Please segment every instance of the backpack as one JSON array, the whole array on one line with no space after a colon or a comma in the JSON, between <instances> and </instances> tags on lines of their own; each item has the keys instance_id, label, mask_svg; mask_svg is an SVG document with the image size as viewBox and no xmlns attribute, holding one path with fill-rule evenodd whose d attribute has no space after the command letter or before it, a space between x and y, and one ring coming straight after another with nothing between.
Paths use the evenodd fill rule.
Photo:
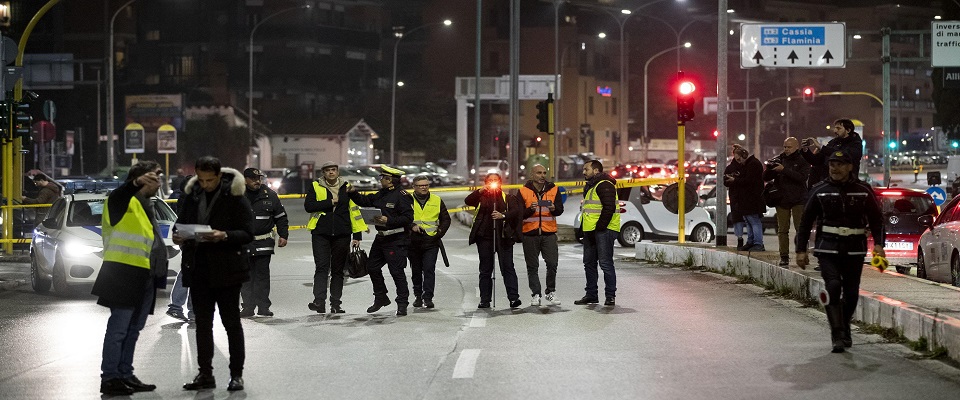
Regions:
<instances>
[{"instance_id":1,"label":"backpack","mask_svg":"<svg viewBox=\"0 0 960 400\"><path fill-rule=\"evenodd\" d=\"M764 202L767 207L774 207L778 206L783 199L783 195L780 190L777 186L775 180L767 182L764 186L762 195Z\"/></svg>"}]
</instances>

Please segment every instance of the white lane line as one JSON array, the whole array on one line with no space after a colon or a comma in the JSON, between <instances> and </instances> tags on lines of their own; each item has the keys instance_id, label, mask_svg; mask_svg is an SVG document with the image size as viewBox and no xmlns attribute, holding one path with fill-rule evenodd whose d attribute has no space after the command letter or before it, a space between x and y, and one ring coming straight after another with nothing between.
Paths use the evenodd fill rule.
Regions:
<instances>
[{"instance_id":1,"label":"white lane line","mask_svg":"<svg viewBox=\"0 0 960 400\"><path fill-rule=\"evenodd\" d=\"M480 298L481 296L480 289L479 287L475 287L475 296L476 298Z\"/></svg>"},{"instance_id":2,"label":"white lane line","mask_svg":"<svg viewBox=\"0 0 960 400\"><path fill-rule=\"evenodd\" d=\"M466 349L461 352L455 365L452 377L454 379L466 379L473 378L476 367L476 363L481 351L480 349Z\"/></svg>"},{"instance_id":3,"label":"white lane line","mask_svg":"<svg viewBox=\"0 0 960 400\"><path fill-rule=\"evenodd\" d=\"M487 319L483 316L475 314L471 318L468 326L474 328L480 327L484 327L488 324L486 323Z\"/></svg>"}]
</instances>

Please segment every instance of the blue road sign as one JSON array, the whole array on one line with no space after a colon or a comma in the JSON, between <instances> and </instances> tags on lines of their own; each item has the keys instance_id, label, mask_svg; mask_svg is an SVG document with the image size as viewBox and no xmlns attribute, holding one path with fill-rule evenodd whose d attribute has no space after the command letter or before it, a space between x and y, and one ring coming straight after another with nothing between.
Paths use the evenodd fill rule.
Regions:
<instances>
[{"instance_id":1,"label":"blue road sign","mask_svg":"<svg viewBox=\"0 0 960 400\"><path fill-rule=\"evenodd\" d=\"M929 187L926 191L933 199L935 204L938 206L942 205L947 200L947 195L944 189L937 187Z\"/></svg>"}]
</instances>

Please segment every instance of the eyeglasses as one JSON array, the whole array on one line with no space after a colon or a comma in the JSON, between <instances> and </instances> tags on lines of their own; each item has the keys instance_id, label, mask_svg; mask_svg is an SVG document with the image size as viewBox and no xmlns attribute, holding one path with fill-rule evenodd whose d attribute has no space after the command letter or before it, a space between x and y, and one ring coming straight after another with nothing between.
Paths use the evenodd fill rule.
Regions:
<instances>
[{"instance_id":1,"label":"eyeglasses","mask_svg":"<svg viewBox=\"0 0 960 400\"><path fill-rule=\"evenodd\" d=\"M431 186L428 184L424 184L422 185L414 185L414 187L419 188L428 188Z\"/></svg>"}]
</instances>

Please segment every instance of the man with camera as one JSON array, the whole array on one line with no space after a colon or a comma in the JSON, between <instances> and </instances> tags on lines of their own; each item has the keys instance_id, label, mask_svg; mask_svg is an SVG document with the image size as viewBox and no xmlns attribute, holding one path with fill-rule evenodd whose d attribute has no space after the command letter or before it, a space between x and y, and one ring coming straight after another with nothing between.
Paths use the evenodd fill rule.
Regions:
<instances>
[{"instance_id":1,"label":"man with camera","mask_svg":"<svg viewBox=\"0 0 960 400\"><path fill-rule=\"evenodd\" d=\"M737 249L743 251L765 251L763 240L763 229L761 219L766 209L762 199L763 187L763 164L744 148L738 145L734 145L733 154L734 162L730 163L725 170L723 183L729 190L731 217L734 222L734 232L738 239ZM744 223L748 228L748 237L745 245L741 239Z\"/></svg>"},{"instance_id":2,"label":"man with camera","mask_svg":"<svg viewBox=\"0 0 960 400\"><path fill-rule=\"evenodd\" d=\"M852 173L856 178L858 174L863 153L862 137L854 131L854 123L849 119L839 119L834 122L834 131L836 137L823 146L813 137L804 139L801 154L806 161L813 166L813 173L810 178L809 187L810 187L827 177L828 157L837 151L841 151L851 159Z\"/></svg>"},{"instance_id":3,"label":"man with camera","mask_svg":"<svg viewBox=\"0 0 960 400\"><path fill-rule=\"evenodd\" d=\"M807 180L810 170L810 165L801 155L799 151L799 141L794 137L788 137L783 144L784 152L774 158L767 161L766 170L763 174L764 181L773 180L779 196L775 202L778 229L777 229L779 245L780 266L789 266L789 234L790 222L792 217L795 230L799 228L800 221L806 201Z\"/></svg>"}]
</instances>

